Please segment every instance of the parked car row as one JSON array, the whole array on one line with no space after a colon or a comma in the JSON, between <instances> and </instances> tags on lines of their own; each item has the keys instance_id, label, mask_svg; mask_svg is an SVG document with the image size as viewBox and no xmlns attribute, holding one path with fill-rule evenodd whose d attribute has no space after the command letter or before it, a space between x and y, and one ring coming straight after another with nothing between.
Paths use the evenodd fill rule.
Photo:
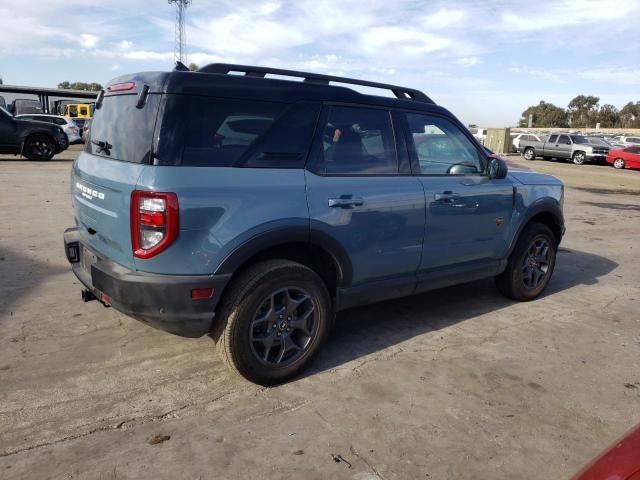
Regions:
<instances>
[{"instance_id":1,"label":"parked car row","mask_svg":"<svg viewBox=\"0 0 640 480\"><path fill-rule=\"evenodd\" d=\"M82 134L80 129L73 119L63 116L43 114L22 114L15 117L24 120L38 121L50 123L61 126L66 135L67 135L69 144L82 143Z\"/></svg>"},{"instance_id":2,"label":"parked car row","mask_svg":"<svg viewBox=\"0 0 640 480\"><path fill-rule=\"evenodd\" d=\"M49 160L56 154L68 148L69 140L62 127L51 122L34 121L13 117L5 108L0 108L0 153L11 154L20 154L31 160Z\"/></svg>"}]
</instances>

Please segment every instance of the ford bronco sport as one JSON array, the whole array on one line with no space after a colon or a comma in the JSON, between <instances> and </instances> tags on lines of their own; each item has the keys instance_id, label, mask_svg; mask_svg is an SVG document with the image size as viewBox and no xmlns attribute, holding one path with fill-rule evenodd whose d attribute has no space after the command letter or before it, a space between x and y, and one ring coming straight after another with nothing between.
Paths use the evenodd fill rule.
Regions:
<instances>
[{"instance_id":1,"label":"ford bronco sport","mask_svg":"<svg viewBox=\"0 0 640 480\"><path fill-rule=\"evenodd\" d=\"M178 335L194 337L210 334L217 340L222 357L236 372L259 384L276 384L297 375L317 352L328 333L336 311L492 276L502 294L518 301L533 300L543 292L554 270L557 248L564 232L562 183L554 177L529 171L508 170L504 160L489 155L453 115L419 91L402 87L309 73L216 63L190 73L179 63L173 72L142 73L116 78L100 93L85 149L72 165L71 194L76 226L64 232L66 255L83 286L83 299L99 301L150 325ZM352 85L390 90L396 98L359 93Z\"/></svg>"}]
</instances>

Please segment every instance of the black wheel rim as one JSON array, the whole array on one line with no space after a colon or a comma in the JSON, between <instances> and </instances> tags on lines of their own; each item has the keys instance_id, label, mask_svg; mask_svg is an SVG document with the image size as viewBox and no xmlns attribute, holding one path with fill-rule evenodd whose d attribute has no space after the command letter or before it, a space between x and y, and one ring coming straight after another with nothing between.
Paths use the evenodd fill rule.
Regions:
<instances>
[{"instance_id":1,"label":"black wheel rim","mask_svg":"<svg viewBox=\"0 0 640 480\"><path fill-rule=\"evenodd\" d=\"M537 289L545 280L549 274L550 264L550 257L551 248L547 240L539 238L533 241L529 247L524 257L522 265L522 280L525 288L529 290Z\"/></svg>"},{"instance_id":2,"label":"black wheel rim","mask_svg":"<svg viewBox=\"0 0 640 480\"><path fill-rule=\"evenodd\" d=\"M275 291L267 296L261 303L253 317L250 327L250 343L252 352L259 362L265 365L279 367L285 367L297 361L309 348L318 331L317 310L313 299L309 293L298 287L287 287Z\"/></svg>"},{"instance_id":3,"label":"black wheel rim","mask_svg":"<svg viewBox=\"0 0 640 480\"><path fill-rule=\"evenodd\" d=\"M43 158L47 157L51 154L53 149L51 143L46 139L41 137L37 137L30 143L30 151L32 155L36 157Z\"/></svg>"}]
</instances>

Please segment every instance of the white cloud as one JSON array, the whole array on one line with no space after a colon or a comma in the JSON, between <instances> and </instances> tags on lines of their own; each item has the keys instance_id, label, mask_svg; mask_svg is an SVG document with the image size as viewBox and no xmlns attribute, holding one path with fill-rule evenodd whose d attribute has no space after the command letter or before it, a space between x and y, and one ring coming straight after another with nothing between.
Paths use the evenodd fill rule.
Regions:
<instances>
[{"instance_id":1,"label":"white cloud","mask_svg":"<svg viewBox=\"0 0 640 480\"><path fill-rule=\"evenodd\" d=\"M86 48L94 48L97 44L99 40L99 39L96 35L90 34L81 34L79 37L80 45L81 47Z\"/></svg>"},{"instance_id":2,"label":"white cloud","mask_svg":"<svg viewBox=\"0 0 640 480\"><path fill-rule=\"evenodd\" d=\"M523 10L520 6L516 13L508 12L503 14L501 23L496 27L499 29L518 32L537 31L578 25L597 24L610 20L623 19L639 6L636 0L565 0L544 6L540 5L535 5L532 18L523 18Z\"/></svg>"},{"instance_id":3,"label":"white cloud","mask_svg":"<svg viewBox=\"0 0 640 480\"><path fill-rule=\"evenodd\" d=\"M480 64L480 59L476 56L472 56L468 57L462 57L455 61L456 64L469 67L469 66L473 66L478 64L479 62Z\"/></svg>"},{"instance_id":4,"label":"white cloud","mask_svg":"<svg viewBox=\"0 0 640 480\"><path fill-rule=\"evenodd\" d=\"M126 40L122 40L118 45L122 50L128 50L132 48L134 43Z\"/></svg>"},{"instance_id":5,"label":"white cloud","mask_svg":"<svg viewBox=\"0 0 640 480\"><path fill-rule=\"evenodd\" d=\"M263 4L257 9L259 10L261 14L266 15L270 15L278 11L282 6L283 5L279 2L267 2Z\"/></svg>"},{"instance_id":6,"label":"white cloud","mask_svg":"<svg viewBox=\"0 0 640 480\"><path fill-rule=\"evenodd\" d=\"M640 87L640 68L632 67L610 67L608 68L593 68L580 72L581 77L609 84L637 86Z\"/></svg>"},{"instance_id":7,"label":"white cloud","mask_svg":"<svg viewBox=\"0 0 640 480\"><path fill-rule=\"evenodd\" d=\"M428 27L437 28L446 28L459 23L464 19L465 15L464 11L460 10L450 10L446 8L442 8L437 12L427 17L426 18L425 22Z\"/></svg>"}]
</instances>

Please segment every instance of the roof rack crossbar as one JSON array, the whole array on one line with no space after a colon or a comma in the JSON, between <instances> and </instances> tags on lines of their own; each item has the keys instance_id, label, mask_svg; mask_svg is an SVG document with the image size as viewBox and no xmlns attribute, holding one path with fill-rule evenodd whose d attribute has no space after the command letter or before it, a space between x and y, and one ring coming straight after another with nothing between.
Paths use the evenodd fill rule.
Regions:
<instances>
[{"instance_id":1,"label":"roof rack crossbar","mask_svg":"<svg viewBox=\"0 0 640 480\"><path fill-rule=\"evenodd\" d=\"M282 69L264 67L240 65L220 63L215 63L201 67L198 72L206 73L227 74L233 72L244 73L245 76L264 78L268 74L302 78L304 83L323 85L329 85L330 81L345 84L350 84L389 90L398 98L403 99L410 99L430 103L434 103L429 97L419 90L393 85L369 81L336 76Z\"/></svg>"}]
</instances>

